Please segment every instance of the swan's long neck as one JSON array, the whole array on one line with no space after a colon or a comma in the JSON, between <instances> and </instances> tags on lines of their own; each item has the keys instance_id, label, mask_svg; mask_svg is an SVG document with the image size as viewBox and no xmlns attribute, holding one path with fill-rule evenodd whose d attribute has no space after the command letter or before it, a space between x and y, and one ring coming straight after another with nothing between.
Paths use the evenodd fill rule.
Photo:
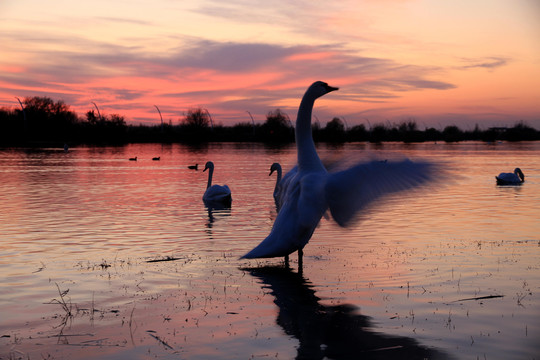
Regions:
<instances>
[{"instance_id":1,"label":"swan's long neck","mask_svg":"<svg viewBox=\"0 0 540 360\"><path fill-rule=\"evenodd\" d=\"M315 100L313 97L306 93L302 99L299 108L297 116L295 134L297 148L299 169L306 170L306 169L317 170L324 169L316 150L311 131L311 123L312 111Z\"/></svg>"},{"instance_id":2,"label":"swan's long neck","mask_svg":"<svg viewBox=\"0 0 540 360\"><path fill-rule=\"evenodd\" d=\"M276 191L280 182L282 178L282 169L281 167L277 167L277 175L275 187L274 191Z\"/></svg>"},{"instance_id":3,"label":"swan's long neck","mask_svg":"<svg viewBox=\"0 0 540 360\"><path fill-rule=\"evenodd\" d=\"M208 176L208 178L207 189L211 187L212 183L213 171L215 170L211 167L207 170L209 171Z\"/></svg>"},{"instance_id":4,"label":"swan's long neck","mask_svg":"<svg viewBox=\"0 0 540 360\"><path fill-rule=\"evenodd\" d=\"M521 182L524 182L524 175L522 171L518 168L516 169L515 169L514 173L517 175Z\"/></svg>"}]
</instances>

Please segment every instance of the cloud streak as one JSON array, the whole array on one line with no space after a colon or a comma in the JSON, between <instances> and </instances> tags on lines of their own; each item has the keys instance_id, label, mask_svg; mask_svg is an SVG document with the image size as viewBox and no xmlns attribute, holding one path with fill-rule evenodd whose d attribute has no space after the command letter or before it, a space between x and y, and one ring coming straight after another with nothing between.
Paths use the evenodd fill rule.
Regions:
<instances>
[{"instance_id":1,"label":"cloud streak","mask_svg":"<svg viewBox=\"0 0 540 360\"><path fill-rule=\"evenodd\" d=\"M468 63L460 68L467 69L473 69L477 68L492 69L505 66L509 64L509 59L500 57L491 57L484 59L463 59L463 63L464 62Z\"/></svg>"}]
</instances>

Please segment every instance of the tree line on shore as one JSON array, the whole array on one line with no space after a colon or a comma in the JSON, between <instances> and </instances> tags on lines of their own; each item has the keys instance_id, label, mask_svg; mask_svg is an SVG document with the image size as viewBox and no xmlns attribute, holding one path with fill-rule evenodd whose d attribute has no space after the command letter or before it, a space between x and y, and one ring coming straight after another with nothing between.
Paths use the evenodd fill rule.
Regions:
<instances>
[{"instance_id":1,"label":"tree line on shore","mask_svg":"<svg viewBox=\"0 0 540 360\"><path fill-rule=\"evenodd\" d=\"M244 122L231 126L215 125L207 110L200 108L190 109L178 123L174 125L170 122L156 125L128 125L123 116L117 114L105 115L90 109L82 119L62 101L55 101L47 97L27 97L21 103L21 109L0 108L0 146L25 146L61 143L111 145L130 143L159 142L243 142L268 142L285 143L294 141L294 130L293 125L285 113L278 109L268 112L265 123ZM477 124L474 129L465 131L453 125L447 126L442 130L431 127L420 130L414 119L409 119L396 124L382 123L366 126L362 124L349 127L340 117L334 117L322 127L318 120L312 123L313 138L317 142L414 142L437 141L454 142L471 140L492 141L511 141L540 140L540 132L521 121L516 123L513 127L493 127L483 131Z\"/></svg>"}]
</instances>

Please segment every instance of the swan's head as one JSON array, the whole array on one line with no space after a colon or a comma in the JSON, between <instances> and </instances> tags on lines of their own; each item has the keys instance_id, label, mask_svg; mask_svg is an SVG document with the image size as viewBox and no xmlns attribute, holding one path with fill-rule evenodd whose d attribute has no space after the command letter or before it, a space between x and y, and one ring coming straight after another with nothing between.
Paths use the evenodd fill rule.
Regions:
<instances>
[{"instance_id":1,"label":"swan's head","mask_svg":"<svg viewBox=\"0 0 540 360\"><path fill-rule=\"evenodd\" d=\"M271 176L275 170L276 171L277 171L281 169L281 167L279 163L273 163L271 166L269 176Z\"/></svg>"},{"instance_id":2,"label":"swan's head","mask_svg":"<svg viewBox=\"0 0 540 360\"><path fill-rule=\"evenodd\" d=\"M214 168L214 166L213 162L209 161L206 164L204 169L203 172L207 170L208 169L213 170Z\"/></svg>"},{"instance_id":3,"label":"swan's head","mask_svg":"<svg viewBox=\"0 0 540 360\"><path fill-rule=\"evenodd\" d=\"M524 182L524 175L520 168L515 168L514 172L521 180L521 182Z\"/></svg>"},{"instance_id":4,"label":"swan's head","mask_svg":"<svg viewBox=\"0 0 540 360\"><path fill-rule=\"evenodd\" d=\"M338 90L340 88L330 86L325 82L320 81L316 81L310 86L306 92L306 96L308 94L314 98L318 98L330 92Z\"/></svg>"}]
</instances>

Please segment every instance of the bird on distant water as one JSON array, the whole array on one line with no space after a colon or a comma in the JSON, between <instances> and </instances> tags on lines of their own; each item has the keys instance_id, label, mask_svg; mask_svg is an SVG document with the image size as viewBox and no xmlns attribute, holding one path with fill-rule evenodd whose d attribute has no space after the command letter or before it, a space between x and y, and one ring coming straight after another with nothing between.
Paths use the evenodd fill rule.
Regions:
<instances>
[{"instance_id":1,"label":"bird on distant water","mask_svg":"<svg viewBox=\"0 0 540 360\"><path fill-rule=\"evenodd\" d=\"M198 164L194 164L196 165L190 165L189 164L188 169L197 170L198 170Z\"/></svg>"},{"instance_id":2,"label":"bird on distant water","mask_svg":"<svg viewBox=\"0 0 540 360\"><path fill-rule=\"evenodd\" d=\"M131 157L133 158L129 158L129 161L137 161L137 157Z\"/></svg>"},{"instance_id":3,"label":"bird on distant water","mask_svg":"<svg viewBox=\"0 0 540 360\"><path fill-rule=\"evenodd\" d=\"M497 185L519 185L523 183L525 179L524 175L520 168L515 168L513 173L501 173L497 176L495 177L496 179Z\"/></svg>"},{"instance_id":4,"label":"bird on distant water","mask_svg":"<svg viewBox=\"0 0 540 360\"><path fill-rule=\"evenodd\" d=\"M269 175L270 177L275 171L277 174L276 181L273 194L273 195L275 199L278 195L280 190L280 184L282 177L282 168L280 164L278 163L273 163L270 168L270 172Z\"/></svg>"},{"instance_id":5,"label":"bird on distant water","mask_svg":"<svg viewBox=\"0 0 540 360\"><path fill-rule=\"evenodd\" d=\"M218 204L230 204L232 200L231 192L230 188L226 185L212 185L212 181L214 169L214 165L212 161L208 161L205 166L204 171L209 170L208 177L208 181L206 190L203 196L203 201L207 204L217 203Z\"/></svg>"},{"instance_id":6,"label":"bird on distant water","mask_svg":"<svg viewBox=\"0 0 540 360\"><path fill-rule=\"evenodd\" d=\"M292 169L282 178L282 166L278 163L273 163L271 166L269 176L271 176L275 171L277 174L276 181L273 194L277 209L278 213L282 205L283 199L283 195L284 195L292 177L296 174L297 168L296 166Z\"/></svg>"},{"instance_id":7,"label":"bird on distant water","mask_svg":"<svg viewBox=\"0 0 540 360\"><path fill-rule=\"evenodd\" d=\"M152 160L155 161L159 161L160 159L160 157L153 157Z\"/></svg>"},{"instance_id":8,"label":"bird on distant water","mask_svg":"<svg viewBox=\"0 0 540 360\"><path fill-rule=\"evenodd\" d=\"M328 172L318 156L312 136L311 127L312 108L316 99L338 89L318 80L308 88L301 101L297 116L295 134L297 153L297 166L285 176L291 176L287 186L281 197L282 204L269 235L258 245L242 257L246 259L257 258L284 257L287 263L289 254L298 250L299 268L302 264L303 248L308 243L322 216L329 210L334 220L342 227L350 225L355 216L368 205L375 202L385 195L415 187L425 183L432 179L435 171L435 165L425 162L413 162L409 160L381 162L375 161L357 164L345 170L332 173Z\"/></svg>"}]
</instances>

